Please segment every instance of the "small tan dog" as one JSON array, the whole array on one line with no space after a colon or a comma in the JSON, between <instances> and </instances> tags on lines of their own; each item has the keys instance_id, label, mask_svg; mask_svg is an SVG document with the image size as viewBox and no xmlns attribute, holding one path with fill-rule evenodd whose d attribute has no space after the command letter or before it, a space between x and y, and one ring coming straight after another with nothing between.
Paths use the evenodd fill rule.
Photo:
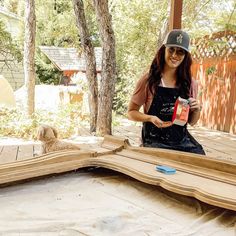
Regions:
<instances>
[{"instance_id":1,"label":"small tan dog","mask_svg":"<svg viewBox=\"0 0 236 236\"><path fill-rule=\"evenodd\" d=\"M37 137L36 135L37 140L41 141L42 143L42 149L40 154L44 154L50 152L62 150L80 150L80 149L77 145L62 141L57 138L58 137L58 133L56 129L55 128L48 125L42 125L38 128L37 133Z\"/></svg>"}]
</instances>

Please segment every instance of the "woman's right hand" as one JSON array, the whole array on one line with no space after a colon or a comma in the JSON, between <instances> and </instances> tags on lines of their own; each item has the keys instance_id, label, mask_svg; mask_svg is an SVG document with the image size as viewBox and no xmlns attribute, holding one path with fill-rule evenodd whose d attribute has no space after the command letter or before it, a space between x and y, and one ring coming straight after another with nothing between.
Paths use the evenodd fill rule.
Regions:
<instances>
[{"instance_id":1,"label":"woman's right hand","mask_svg":"<svg viewBox=\"0 0 236 236\"><path fill-rule=\"evenodd\" d=\"M163 121L156 116L150 116L150 122L152 123L159 128L166 128L172 126L172 122L170 121Z\"/></svg>"},{"instance_id":2,"label":"woman's right hand","mask_svg":"<svg viewBox=\"0 0 236 236\"><path fill-rule=\"evenodd\" d=\"M136 104L131 101L129 104L128 110L128 114L127 114L129 119L134 121L143 122L150 122L152 123L159 128L166 128L172 125L172 122L170 121L165 122L160 119L156 116L145 114L141 112L139 112L140 107L141 106Z\"/></svg>"}]
</instances>

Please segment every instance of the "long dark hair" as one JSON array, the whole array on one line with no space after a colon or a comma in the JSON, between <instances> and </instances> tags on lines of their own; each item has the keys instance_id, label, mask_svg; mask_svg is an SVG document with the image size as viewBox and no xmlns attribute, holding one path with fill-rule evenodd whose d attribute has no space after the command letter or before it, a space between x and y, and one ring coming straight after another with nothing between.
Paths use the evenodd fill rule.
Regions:
<instances>
[{"instance_id":1,"label":"long dark hair","mask_svg":"<svg viewBox=\"0 0 236 236\"><path fill-rule=\"evenodd\" d=\"M178 67L176 71L176 75L177 79L176 84L179 89L180 93L181 98L189 98L191 92L190 91L192 78L191 73L191 68L192 60L191 55L187 50L184 59L180 65ZM165 47L163 44L159 50L158 50L154 59L153 60L149 71L147 83L148 83L148 87L152 94L153 94L157 91L157 87L160 83L161 79L161 75L164 70L165 60Z\"/></svg>"}]
</instances>

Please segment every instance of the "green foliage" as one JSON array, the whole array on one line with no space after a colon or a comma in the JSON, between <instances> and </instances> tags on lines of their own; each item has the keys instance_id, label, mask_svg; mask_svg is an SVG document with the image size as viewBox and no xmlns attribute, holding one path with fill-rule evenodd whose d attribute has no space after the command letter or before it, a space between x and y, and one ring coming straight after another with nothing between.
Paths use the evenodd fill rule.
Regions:
<instances>
[{"instance_id":1,"label":"green foliage","mask_svg":"<svg viewBox=\"0 0 236 236\"><path fill-rule=\"evenodd\" d=\"M224 30L228 29L235 30L236 26L236 14L235 9L236 5L234 0L196 0L194 1L183 1L183 16L182 20L183 24L183 28L187 30L191 35L193 37L201 37L205 35Z\"/></svg>"},{"instance_id":2,"label":"green foliage","mask_svg":"<svg viewBox=\"0 0 236 236\"><path fill-rule=\"evenodd\" d=\"M42 45L64 47L75 47L80 49L80 41L79 32L76 26L76 21L73 6L73 1L61 0L54 1L40 0L36 0L37 33L36 38L37 45ZM36 71L38 79L41 83L52 84L58 84L61 74L55 66L38 50L36 54ZM98 33L95 17L91 4L87 3L85 4L86 10L86 14L88 25L94 45L95 46L99 46Z\"/></svg>"},{"instance_id":3,"label":"green foliage","mask_svg":"<svg viewBox=\"0 0 236 236\"><path fill-rule=\"evenodd\" d=\"M125 70L125 74L130 73L131 77L136 80L149 66L153 56L157 50L157 36L160 29L162 25L161 23L167 16L167 9L168 1L159 1L153 0L149 1L141 0L136 0L134 1L113 1L116 3L113 10L112 14L113 18L113 25L115 32L116 37L117 55L117 61L119 66L119 70L122 74Z\"/></svg>"},{"instance_id":4,"label":"green foliage","mask_svg":"<svg viewBox=\"0 0 236 236\"><path fill-rule=\"evenodd\" d=\"M5 8L9 10L9 11L14 13L17 14L18 4L18 0L2 0L1 3Z\"/></svg>"},{"instance_id":5,"label":"green foliage","mask_svg":"<svg viewBox=\"0 0 236 236\"><path fill-rule=\"evenodd\" d=\"M13 40L10 34L10 33L5 30L5 27L2 21L0 21L0 51L1 57L7 60L8 55L10 55L16 60L19 62L23 59L21 52L18 45ZM7 64L7 61L6 62Z\"/></svg>"},{"instance_id":6,"label":"green foliage","mask_svg":"<svg viewBox=\"0 0 236 236\"><path fill-rule=\"evenodd\" d=\"M37 27L37 31L36 40L38 45L56 46L63 47L73 47L80 48L80 41L79 32L76 25L76 20L73 7L73 1L63 0L52 1L44 0L36 0L36 7ZM88 26L91 36L91 38L95 46L99 45L98 34L98 30L95 17L94 10L92 6L89 1L85 1L85 10Z\"/></svg>"},{"instance_id":7,"label":"green foliage","mask_svg":"<svg viewBox=\"0 0 236 236\"><path fill-rule=\"evenodd\" d=\"M36 0L36 12L37 24L36 45L40 46L41 45L53 46L64 47L73 47L79 44L79 39L75 22L74 14L72 6L72 1L61 0L53 1L40 0ZM58 84L61 76L61 72L57 69L45 55L38 49L36 52L36 59L35 61L37 78L40 83L51 84Z\"/></svg>"},{"instance_id":8,"label":"green foliage","mask_svg":"<svg viewBox=\"0 0 236 236\"><path fill-rule=\"evenodd\" d=\"M47 57L42 54L43 53L38 52L36 55L35 60L35 64L36 70L37 80L39 83L48 84L55 84L55 85L59 84L61 76L62 76L62 72L59 71L51 62Z\"/></svg>"},{"instance_id":9,"label":"green foliage","mask_svg":"<svg viewBox=\"0 0 236 236\"><path fill-rule=\"evenodd\" d=\"M60 107L57 113L55 113L43 110L38 110L33 116L33 118L29 118L23 110L19 108L15 109L11 109L3 107L0 108L0 136L9 136L21 138L30 139L35 138L35 135L37 127L42 124L46 124L51 125L57 128L60 134L60 138L66 138L70 137L75 134L78 127L83 123L89 123L85 120L82 121L81 114L79 111L81 111L81 106L80 102L75 104L67 104L67 106Z\"/></svg>"},{"instance_id":10,"label":"green foliage","mask_svg":"<svg viewBox=\"0 0 236 236\"><path fill-rule=\"evenodd\" d=\"M168 1L144 0L124 1L114 0L113 3L112 13L113 21L113 26L116 38L116 49L118 72L118 77L116 85L116 91L113 108L119 113L122 113L126 112L128 102L136 81L140 78L142 74L148 70L152 60L157 50L157 35L162 26L163 20L167 18L168 12L167 13Z\"/></svg>"},{"instance_id":11,"label":"green foliage","mask_svg":"<svg viewBox=\"0 0 236 236\"><path fill-rule=\"evenodd\" d=\"M50 46L50 45L66 47L70 47L74 46L79 43L78 32L75 23L75 19L73 10L72 5L72 1L60 0L54 1L40 0L36 0L36 9L37 27L37 31L36 40L38 45L46 45Z\"/></svg>"},{"instance_id":12,"label":"green foliage","mask_svg":"<svg viewBox=\"0 0 236 236\"><path fill-rule=\"evenodd\" d=\"M127 112L128 102L130 98L134 85L133 81L129 81L129 78L128 78L124 75L122 78L120 77L117 78L115 94L113 101L113 109L117 114L122 115L126 113Z\"/></svg>"},{"instance_id":13,"label":"green foliage","mask_svg":"<svg viewBox=\"0 0 236 236\"><path fill-rule=\"evenodd\" d=\"M214 66L210 66L212 67L208 67L206 71L206 74L209 75L213 74L216 70L216 67Z\"/></svg>"}]
</instances>

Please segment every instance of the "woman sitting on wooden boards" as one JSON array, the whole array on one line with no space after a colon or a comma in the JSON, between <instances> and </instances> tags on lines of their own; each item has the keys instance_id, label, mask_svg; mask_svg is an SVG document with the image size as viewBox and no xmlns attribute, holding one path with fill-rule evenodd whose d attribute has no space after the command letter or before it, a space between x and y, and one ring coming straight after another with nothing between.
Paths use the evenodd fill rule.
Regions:
<instances>
[{"instance_id":1,"label":"woman sitting on wooden boards","mask_svg":"<svg viewBox=\"0 0 236 236\"><path fill-rule=\"evenodd\" d=\"M172 119L175 103L179 96L180 97L188 100L190 109L188 119L188 123L192 125L196 124L200 116L200 105L196 99L197 93L197 83L192 80L190 68L192 63L191 55L189 52L189 35L185 32L181 30L172 30L167 36L163 44L158 51L151 65L149 72L138 81L135 89L130 101L128 111L128 117L130 120L143 122L142 133L142 142L144 147L153 147L170 149L194 153L206 155L202 147L190 134L187 129L187 124L180 126L182 125L173 124ZM142 105L144 109L144 113L139 111Z\"/></svg>"}]
</instances>

